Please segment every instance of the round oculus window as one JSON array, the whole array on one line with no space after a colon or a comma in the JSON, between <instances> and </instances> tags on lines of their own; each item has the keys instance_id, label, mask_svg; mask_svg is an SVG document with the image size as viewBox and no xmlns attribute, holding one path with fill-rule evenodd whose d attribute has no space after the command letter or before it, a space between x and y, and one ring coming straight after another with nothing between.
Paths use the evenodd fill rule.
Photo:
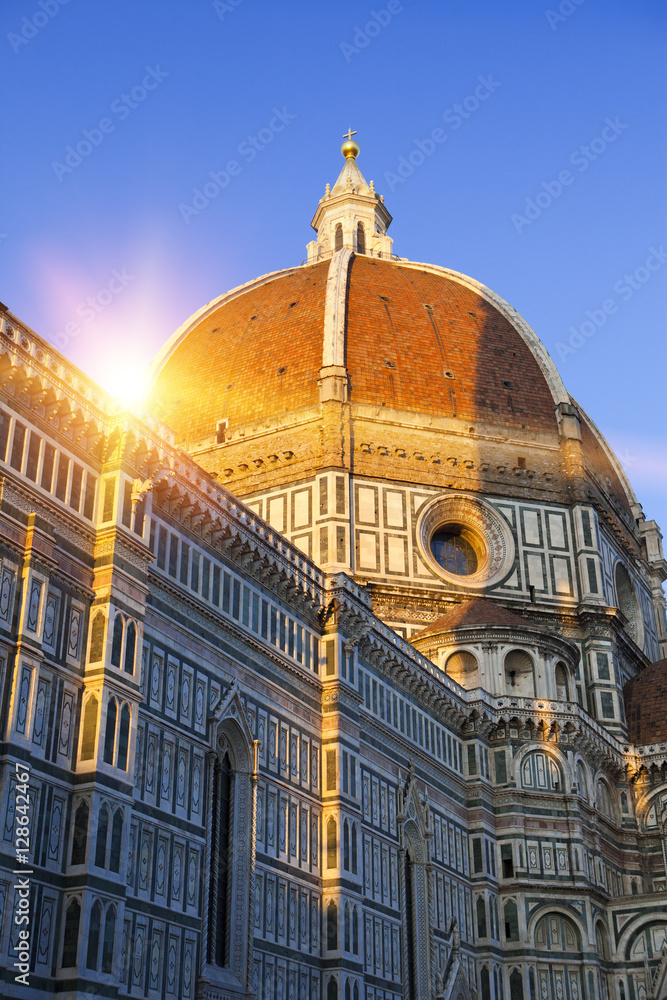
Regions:
<instances>
[{"instance_id":1,"label":"round oculus window","mask_svg":"<svg viewBox=\"0 0 667 1000\"><path fill-rule=\"evenodd\" d=\"M480 547L479 542L470 531L461 525L449 524L436 530L431 537L430 546L434 557L438 564L448 572L454 575L469 576L477 572L479 563L478 554Z\"/></svg>"},{"instance_id":2,"label":"round oculus window","mask_svg":"<svg viewBox=\"0 0 667 1000\"><path fill-rule=\"evenodd\" d=\"M435 499L425 506L420 515L417 534L419 549L424 560L437 575L453 584L467 588L485 588L496 584L510 573L514 562L514 541L510 527L500 513L487 502L461 494L452 494Z\"/></svg>"}]
</instances>

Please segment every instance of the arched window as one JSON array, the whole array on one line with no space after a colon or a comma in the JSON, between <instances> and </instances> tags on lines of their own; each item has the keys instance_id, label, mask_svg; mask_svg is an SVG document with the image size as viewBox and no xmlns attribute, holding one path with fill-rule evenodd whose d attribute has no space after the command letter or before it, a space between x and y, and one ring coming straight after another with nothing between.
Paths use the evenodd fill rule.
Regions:
<instances>
[{"instance_id":1,"label":"arched window","mask_svg":"<svg viewBox=\"0 0 667 1000\"><path fill-rule=\"evenodd\" d=\"M463 650L455 652L448 657L445 666L446 673L457 683L467 690L475 688L479 686L479 677L478 664L476 658L468 651Z\"/></svg>"},{"instance_id":2,"label":"arched window","mask_svg":"<svg viewBox=\"0 0 667 1000\"><path fill-rule=\"evenodd\" d=\"M124 704L121 711L119 733L118 748L117 767L123 770L127 770L128 751L130 723L130 710L128 705Z\"/></svg>"},{"instance_id":3,"label":"arched window","mask_svg":"<svg viewBox=\"0 0 667 1000\"><path fill-rule=\"evenodd\" d=\"M506 655L504 665L506 694L515 697L535 697L535 689L532 658L525 652L521 650L513 650Z\"/></svg>"},{"instance_id":4,"label":"arched window","mask_svg":"<svg viewBox=\"0 0 667 1000\"><path fill-rule=\"evenodd\" d=\"M523 983L521 972L515 968L510 975L510 996L511 1000L524 1000Z\"/></svg>"},{"instance_id":5,"label":"arched window","mask_svg":"<svg viewBox=\"0 0 667 1000\"><path fill-rule=\"evenodd\" d=\"M365 232L363 224L360 221L357 225L357 254L366 254L366 247Z\"/></svg>"},{"instance_id":6,"label":"arched window","mask_svg":"<svg viewBox=\"0 0 667 1000\"><path fill-rule=\"evenodd\" d=\"M353 994L353 1000L359 1000L359 988L358 983L355 979Z\"/></svg>"},{"instance_id":7,"label":"arched window","mask_svg":"<svg viewBox=\"0 0 667 1000\"><path fill-rule=\"evenodd\" d=\"M521 765L521 786L526 789L542 791L562 791L563 787L562 776L559 765L553 757L540 751L536 751L528 754L524 759Z\"/></svg>"},{"instance_id":8,"label":"arched window","mask_svg":"<svg viewBox=\"0 0 667 1000\"><path fill-rule=\"evenodd\" d=\"M536 1000L536 995L535 976L533 968L529 968L529 982L530 1000Z\"/></svg>"},{"instance_id":9,"label":"arched window","mask_svg":"<svg viewBox=\"0 0 667 1000\"><path fill-rule=\"evenodd\" d=\"M615 816L611 796L608 788L604 781L599 780L597 785L596 794L596 805L599 812L610 820L615 821Z\"/></svg>"},{"instance_id":10,"label":"arched window","mask_svg":"<svg viewBox=\"0 0 667 1000\"><path fill-rule=\"evenodd\" d=\"M481 969L480 978L481 996L482 1000L491 1000L490 981L489 971L487 966L485 966Z\"/></svg>"},{"instance_id":11,"label":"arched window","mask_svg":"<svg viewBox=\"0 0 667 1000\"><path fill-rule=\"evenodd\" d=\"M212 863L215 867L216 883L211 896L212 924L211 944L212 958L216 965L224 968L229 962L228 946L229 928L228 890L230 873L229 866L231 839L231 806L233 791L233 773L229 756L225 754L221 761L216 762L214 777L213 816L214 842L211 854Z\"/></svg>"},{"instance_id":12,"label":"arched window","mask_svg":"<svg viewBox=\"0 0 667 1000\"><path fill-rule=\"evenodd\" d=\"M626 792L622 791L621 794L621 810L623 815L629 814L628 798Z\"/></svg>"},{"instance_id":13,"label":"arched window","mask_svg":"<svg viewBox=\"0 0 667 1000\"><path fill-rule=\"evenodd\" d=\"M359 928L358 907L354 905L352 913L352 950L353 954L358 955L359 953Z\"/></svg>"},{"instance_id":14,"label":"arched window","mask_svg":"<svg viewBox=\"0 0 667 1000\"><path fill-rule=\"evenodd\" d=\"M598 957L605 962L609 958L608 954L607 937L606 932L602 924L598 922L596 926L596 948Z\"/></svg>"},{"instance_id":15,"label":"arched window","mask_svg":"<svg viewBox=\"0 0 667 1000\"><path fill-rule=\"evenodd\" d=\"M487 935L487 928L486 907L483 897L479 896L476 902L477 932L479 938L485 938Z\"/></svg>"},{"instance_id":16,"label":"arched window","mask_svg":"<svg viewBox=\"0 0 667 1000\"><path fill-rule=\"evenodd\" d=\"M584 766L580 760L577 764L576 771L578 791L579 795L587 802L589 801L588 783Z\"/></svg>"},{"instance_id":17,"label":"arched window","mask_svg":"<svg viewBox=\"0 0 667 1000\"><path fill-rule=\"evenodd\" d=\"M344 821L343 834L343 866L344 870L349 871L350 869L350 825L347 819Z\"/></svg>"},{"instance_id":18,"label":"arched window","mask_svg":"<svg viewBox=\"0 0 667 1000\"><path fill-rule=\"evenodd\" d=\"M504 907L505 935L507 941L516 941L519 939L518 916L516 903L512 900L508 900Z\"/></svg>"},{"instance_id":19,"label":"arched window","mask_svg":"<svg viewBox=\"0 0 667 1000\"><path fill-rule=\"evenodd\" d=\"M88 700L85 705L84 711L81 744L81 753L80 757L81 761L93 759L95 752L95 747L97 724L98 702L97 698L93 695Z\"/></svg>"},{"instance_id":20,"label":"arched window","mask_svg":"<svg viewBox=\"0 0 667 1000\"><path fill-rule=\"evenodd\" d=\"M337 924L338 918L338 912L336 904L332 899L327 908L327 948L329 951L338 949L338 928Z\"/></svg>"},{"instance_id":21,"label":"arched window","mask_svg":"<svg viewBox=\"0 0 667 1000\"><path fill-rule=\"evenodd\" d=\"M638 893L638 885L636 879L632 879L631 884L631 894L633 895L637 895Z\"/></svg>"},{"instance_id":22,"label":"arched window","mask_svg":"<svg viewBox=\"0 0 667 1000\"><path fill-rule=\"evenodd\" d=\"M121 615L117 614L114 621L112 640L111 661L111 665L120 668L121 663L123 632L123 619Z\"/></svg>"},{"instance_id":23,"label":"arched window","mask_svg":"<svg viewBox=\"0 0 667 1000\"><path fill-rule=\"evenodd\" d=\"M626 620L626 630L632 640L641 646L642 632L641 615L634 585L628 572L624 565L620 562L616 564L615 579L617 605Z\"/></svg>"},{"instance_id":24,"label":"arched window","mask_svg":"<svg viewBox=\"0 0 667 1000\"><path fill-rule=\"evenodd\" d=\"M81 911L79 902L75 899L68 905L66 912L61 963L62 969L75 967L77 963L77 958L80 918Z\"/></svg>"},{"instance_id":25,"label":"arched window","mask_svg":"<svg viewBox=\"0 0 667 1000\"><path fill-rule=\"evenodd\" d=\"M350 912L351 908L349 901L345 904L344 915L344 949L349 952L351 949L351 916Z\"/></svg>"},{"instance_id":26,"label":"arched window","mask_svg":"<svg viewBox=\"0 0 667 1000\"><path fill-rule=\"evenodd\" d=\"M248 928L255 899L250 890L252 862L252 845L249 833L255 821L259 827L262 819L259 801L255 809L252 781L254 754L251 732L239 695L231 691L216 709L217 722L212 730L207 772L195 761L191 784L193 808L197 802L202 811L201 795L205 788L206 842L205 874L202 889L202 909L208 928L202 976L213 992L218 989L221 974L227 980L233 978L241 984L241 992L252 993L252 968L248 955L250 947ZM273 800L269 800L265 836L275 844L280 837ZM266 903L267 921L275 927L277 914L269 896L276 902L275 887L271 887ZM195 877L193 868L188 877ZM117 930L116 952L119 947ZM180 871L181 883L185 873ZM296 843L290 836L289 842Z\"/></svg>"},{"instance_id":27,"label":"arched window","mask_svg":"<svg viewBox=\"0 0 667 1000\"><path fill-rule=\"evenodd\" d=\"M358 863L357 856L358 858L357 835L357 827L356 823L351 823L351 869L353 874L357 874L358 870Z\"/></svg>"},{"instance_id":28,"label":"arched window","mask_svg":"<svg viewBox=\"0 0 667 1000\"><path fill-rule=\"evenodd\" d=\"M406 925L405 929L407 960L406 979L412 990L416 987L416 969L415 938L417 914L416 915L414 884L414 868L412 851L408 848L405 852L404 882L405 888L405 909Z\"/></svg>"},{"instance_id":29,"label":"arched window","mask_svg":"<svg viewBox=\"0 0 667 1000\"><path fill-rule=\"evenodd\" d=\"M87 839L89 816L89 808L87 802L83 801L77 806L75 817L72 846L71 855L71 865L85 864Z\"/></svg>"},{"instance_id":30,"label":"arched window","mask_svg":"<svg viewBox=\"0 0 667 1000\"><path fill-rule=\"evenodd\" d=\"M88 969L97 970L102 915L102 908L100 902L96 901L93 905L89 924L86 966Z\"/></svg>"},{"instance_id":31,"label":"arched window","mask_svg":"<svg viewBox=\"0 0 667 1000\"><path fill-rule=\"evenodd\" d=\"M338 1000L338 986L336 978L331 977L328 982L327 989L327 1000Z\"/></svg>"},{"instance_id":32,"label":"arched window","mask_svg":"<svg viewBox=\"0 0 667 1000\"><path fill-rule=\"evenodd\" d=\"M335 819L331 816L327 823L327 868L335 868L337 863L337 828Z\"/></svg>"},{"instance_id":33,"label":"arched window","mask_svg":"<svg viewBox=\"0 0 667 1000\"><path fill-rule=\"evenodd\" d=\"M116 732L117 706L115 699L110 698L108 703L107 712L103 760L104 758L104 763L113 764L113 758Z\"/></svg>"},{"instance_id":34,"label":"arched window","mask_svg":"<svg viewBox=\"0 0 667 1000\"><path fill-rule=\"evenodd\" d=\"M125 672L132 674L134 673L135 659L135 652L137 632L135 622L130 622L126 631L126 639L124 665Z\"/></svg>"},{"instance_id":35,"label":"arched window","mask_svg":"<svg viewBox=\"0 0 667 1000\"><path fill-rule=\"evenodd\" d=\"M345 1000L351 1000L351 993L350 980L347 976L345 986Z\"/></svg>"},{"instance_id":36,"label":"arched window","mask_svg":"<svg viewBox=\"0 0 667 1000\"><path fill-rule=\"evenodd\" d=\"M119 873L120 869L120 864L123 824L123 815L122 810L118 809L113 816L109 868L111 872Z\"/></svg>"},{"instance_id":37,"label":"arched window","mask_svg":"<svg viewBox=\"0 0 667 1000\"><path fill-rule=\"evenodd\" d=\"M106 621L103 613L100 610L94 617L91 629L90 660L92 664L103 659L104 651L105 625Z\"/></svg>"},{"instance_id":38,"label":"arched window","mask_svg":"<svg viewBox=\"0 0 667 1000\"><path fill-rule=\"evenodd\" d=\"M103 805L99 813L96 844L95 861L96 867L106 868L106 853L109 818L109 812L107 806Z\"/></svg>"},{"instance_id":39,"label":"arched window","mask_svg":"<svg viewBox=\"0 0 667 1000\"><path fill-rule=\"evenodd\" d=\"M337 223L335 229L335 243L334 250L337 251L343 248L343 232L342 223Z\"/></svg>"},{"instance_id":40,"label":"arched window","mask_svg":"<svg viewBox=\"0 0 667 1000\"><path fill-rule=\"evenodd\" d=\"M562 701L569 701L569 689L567 677L567 670L564 664L560 663L556 665L555 673L556 691L557 700Z\"/></svg>"},{"instance_id":41,"label":"arched window","mask_svg":"<svg viewBox=\"0 0 667 1000\"><path fill-rule=\"evenodd\" d=\"M116 914L113 906L109 906L107 910L104 925L104 930L101 969L102 973L111 973L113 968L113 956L115 932Z\"/></svg>"}]
</instances>

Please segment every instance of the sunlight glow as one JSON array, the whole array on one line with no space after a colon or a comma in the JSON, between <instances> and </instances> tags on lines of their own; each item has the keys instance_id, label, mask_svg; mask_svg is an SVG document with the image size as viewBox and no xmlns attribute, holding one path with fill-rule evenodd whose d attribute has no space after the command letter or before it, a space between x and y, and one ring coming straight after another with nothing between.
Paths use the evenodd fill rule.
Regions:
<instances>
[{"instance_id":1,"label":"sunlight glow","mask_svg":"<svg viewBox=\"0 0 667 1000\"><path fill-rule=\"evenodd\" d=\"M102 385L123 408L132 409L140 408L148 391L148 376L146 370L133 361L118 358L115 362L110 363L100 379Z\"/></svg>"}]
</instances>

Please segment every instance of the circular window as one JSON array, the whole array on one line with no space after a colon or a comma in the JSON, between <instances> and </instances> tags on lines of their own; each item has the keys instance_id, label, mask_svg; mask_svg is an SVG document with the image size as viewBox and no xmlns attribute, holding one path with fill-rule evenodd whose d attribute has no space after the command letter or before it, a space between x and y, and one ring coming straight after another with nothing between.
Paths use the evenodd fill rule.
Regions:
<instances>
[{"instance_id":1,"label":"circular window","mask_svg":"<svg viewBox=\"0 0 667 1000\"><path fill-rule=\"evenodd\" d=\"M467 588L486 588L499 582L511 572L514 561L514 542L510 527L499 512L489 504L479 499L460 494L452 494L434 499L423 508L418 522L417 541L423 559L436 574L452 584Z\"/></svg>"},{"instance_id":2,"label":"circular window","mask_svg":"<svg viewBox=\"0 0 667 1000\"><path fill-rule=\"evenodd\" d=\"M448 572L455 575L468 576L474 574L478 568L478 555L474 535L463 526L451 524L435 531L431 538L431 550L438 564Z\"/></svg>"}]
</instances>

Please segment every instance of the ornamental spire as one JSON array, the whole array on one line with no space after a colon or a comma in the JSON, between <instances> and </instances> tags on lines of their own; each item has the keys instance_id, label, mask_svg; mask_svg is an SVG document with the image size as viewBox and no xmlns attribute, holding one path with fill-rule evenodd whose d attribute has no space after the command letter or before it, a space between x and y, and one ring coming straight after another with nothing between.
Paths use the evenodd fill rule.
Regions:
<instances>
[{"instance_id":1,"label":"ornamental spire","mask_svg":"<svg viewBox=\"0 0 667 1000\"><path fill-rule=\"evenodd\" d=\"M341 148L345 163L333 187L327 186L311 224L317 233L317 239L308 244L308 264L323 259L340 249L347 248L355 253L391 258L393 240L386 234L392 218L384 204L383 197L376 193L373 181L367 183L356 162L360 149L358 142L352 137L358 133L349 128Z\"/></svg>"}]
</instances>

